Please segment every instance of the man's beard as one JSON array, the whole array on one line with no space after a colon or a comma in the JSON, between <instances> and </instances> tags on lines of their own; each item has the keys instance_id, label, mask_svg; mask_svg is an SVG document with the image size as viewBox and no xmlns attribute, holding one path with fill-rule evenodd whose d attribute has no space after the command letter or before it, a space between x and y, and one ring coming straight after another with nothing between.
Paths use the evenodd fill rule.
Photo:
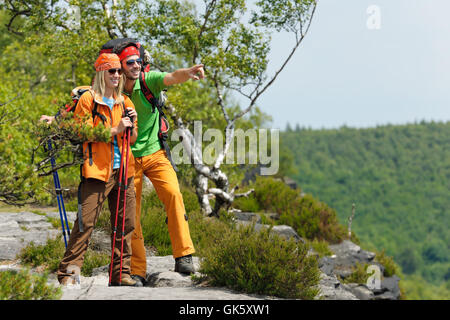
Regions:
<instances>
[{"instance_id":1,"label":"man's beard","mask_svg":"<svg viewBox=\"0 0 450 320\"><path fill-rule=\"evenodd\" d=\"M125 75L127 79L131 80L135 80L139 79L139 74L141 73L139 73L135 76L132 74L136 71L132 72L134 71L127 71L129 72L125 72Z\"/></svg>"}]
</instances>

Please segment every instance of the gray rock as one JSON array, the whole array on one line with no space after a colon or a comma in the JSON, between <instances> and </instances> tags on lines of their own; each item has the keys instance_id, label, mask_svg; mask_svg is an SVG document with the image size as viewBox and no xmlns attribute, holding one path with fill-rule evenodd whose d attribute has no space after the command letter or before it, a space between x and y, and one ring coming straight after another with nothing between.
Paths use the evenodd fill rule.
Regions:
<instances>
[{"instance_id":1,"label":"gray rock","mask_svg":"<svg viewBox=\"0 0 450 320\"><path fill-rule=\"evenodd\" d=\"M357 263L365 264L366 263L372 264L375 254L374 253L363 250L357 245L348 240L345 240L340 243L329 246L330 250L335 253L336 257L335 264L336 269L336 273L345 278L349 273L352 268ZM380 269L384 270L380 264Z\"/></svg>"},{"instance_id":2,"label":"gray rock","mask_svg":"<svg viewBox=\"0 0 450 320\"><path fill-rule=\"evenodd\" d=\"M293 239L298 242L299 241L305 243L305 242L297 233L292 227L285 225L277 225L272 228L272 232L273 232L289 240L289 239Z\"/></svg>"},{"instance_id":3,"label":"gray rock","mask_svg":"<svg viewBox=\"0 0 450 320\"><path fill-rule=\"evenodd\" d=\"M54 238L60 232L54 228L44 215L39 215L29 212L7 213L2 212L0 215L0 260L13 260L21 250L23 248L32 242L37 245L45 244L48 238Z\"/></svg>"},{"instance_id":4,"label":"gray rock","mask_svg":"<svg viewBox=\"0 0 450 320\"><path fill-rule=\"evenodd\" d=\"M150 273L147 279L148 283L147 282L146 286L153 287L189 287L194 286L191 279L189 275L186 275L171 271L166 271L164 272L160 272Z\"/></svg>"},{"instance_id":5,"label":"gray rock","mask_svg":"<svg viewBox=\"0 0 450 320\"><path fill-rule=\"evenodd\" d=\"M305 240L301 238L293 228L289 226L285 225L277 225L272 228L271 232L280 236L288 240L293 239L298 242L299 241L305 244ZM254 230L258 232L262 230L270 227L269 225L259 224L260 223L255 223L248 221L243 221L239 220L237 221L238 225L247 226L253 224L254 224Z\"/></svg>"},{"instance_id":6,"label":"gray rock","mask_svg":"<svg viewBox=\"0 0 450 320\"><path fill-rule=\"evenodd\" d=\"M272 299L273 297L240 294L224 288L210 288L193 282L190 276L180 274L174 272L175 259L171 256L147 256L148 284L144 288L116 287L108 287L108 265L95 269L91 277L81 277L81 285L63 288L63 300L78 299L84 300L99 299L192 299L196 300L217 299L239 300L244 299ZM397 276L382 279L381 288L370 291L365 285L352 284L346 285L339 283L337 275L344 278L350 274L356 262L378 264L373 261L375 254L363 250L355 244L349 241L344 241L340 244L329 246L335 255L319 259L319 267L322 272L320 282L318 286L320 293L316 299L350 300L361 299L398 299L400 295ZM58 210L54 212L45 212L47 216L30 212L8 213L0 213L0 260L14 260L21 249L31 242L38 244L45 244L48 238L54 238L61 233L61 229L54 229L47 217L60 219ZM90 245L92 249L110 252L110 236L105 232L98 230L94 230ZM304 241L290 226L281 225L272 227L272 232L289 239ZM256 222L256 215L249 213L243 213L242 217L247 221L238 221L238 225L248 225L253 224L256 231L270 227ZM0 271L8 269L20 270L20 266L0 265ZM76 212L67 212L68 219L72 224L76 217ZM55 274L50 274L49 283L58 285ZM197 257L193 257L194 266L198 269L200 261ZM309 255L317 255L314 251L310 250ZM381 274L384 269L380 264Z\"/></svg>"},{"instance_id":7,"label":"gray rock","mask_svg":"<svg viewBox=\"0 0 450 320\"><path fill-rule=\"evenodd\" d=\"M243 221L247 221L259 223L261 222L261 218L258 214L251 212L236 212L234 213L237 220Z\"/></svg>"},{"instance_id":8,"label":"gray rock","mask_svg":"<svg viewBox=\"0 0 450 320\"><path fill-rule=\"evenodd\" d=\"M273 299L273 297L255 295L241 294L225 288L209 288L196 285L191 279L190 275L184 275L174 272L174 265L175 261L172 256L152 256L147 258L147 268L150 273L148 277L149 283L144 287L108 287L108 266L104 266L99 268L94 269L92 277L82 277L80 286L62 287L63 291L62 300L129 300L222 300L250 300ZM198 257L193 257L194 266L198 268L199 262ZM52 284L58 284L53 280Z\"/></svg>"},{"instance_id":9,"label":"gray rock","mask_svg":"<svg viewBox=\"0 0 450 320\"><path fill-rule=\"evenodd\" d=\"M111 242L110 237L105 231L97 229L94 229L92 235L91 234L90 245L89 243L90 248L97 251L110 252L111 252Z\"/></svg>"},{"instance_id":10,"label":"gray rock","mask_svg":"<svg viewBox=\"0 0 450 320\"><path fill-rule=\"evenodd\" d=\"M375 299L379 300L381 299L394 300L398 300L400 297L400 291L399 284L400 278L395 275L391 277L386 277L381 280L381 289L379 290L374 290L375 295Z\"/></svg>"},{"instance_id":11,"label":"gray rock","mask_svg":"<svg viewBox=\"0 0 450 320\"><path fill-rule=\"evenodd\" d=\"M275 220L279 220L279 214L277 213L263 213L267 218L277 221Z\"/></svg>"},{"instance_id":12,"label":"gray rock","mask_svg":"<svg viewBox=\"0 0 450 320\"><path fill-rule=\"evenodd\" d=\"M349 291L357 297L357 299L362 300L371 300L374 298L374 294L366 285L353 283L348 283L350 284L344 284L342 285L345 289Z\"/></svg>"},{"instance_id":13,"label":"gray rock","mask_svg":"<svg viewBox=\"0 0 450 320\"><path fill-rule=\"evenodd\" d=\"M319 260L319 264L318 265L320 270L324 273L329 276L331 276L335 267L335 259L331 257L327 256L325 256Z\"/></svg>"},{"instance_id":14,"label":"gray rock","mask_svg":"<svg viewBox=\"0 0 450 320\"><path fill-rule=\"evenodd\" d=\"M320 276L320 281L318 286L319 290L319 294L317 295L316 299L329 300L358 300L356 296L352 293L344 288L334 275L333 276L329 276L322 272Z\"/></svg>"}]
</instances>

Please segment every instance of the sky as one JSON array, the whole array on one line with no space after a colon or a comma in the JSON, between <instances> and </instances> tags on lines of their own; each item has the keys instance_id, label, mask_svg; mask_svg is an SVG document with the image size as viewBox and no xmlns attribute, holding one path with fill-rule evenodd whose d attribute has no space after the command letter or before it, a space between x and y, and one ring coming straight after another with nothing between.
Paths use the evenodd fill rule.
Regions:
<instances>
[{"instance_id":1,"label":"sky","mask_svg":"<svg viewBox=\"0 0 450 320\"><path fill-rule=\"evenodd\" d=\"M284 130L288 121L292 128L297 125L314 129L348 127L363 128L389 124L403 124L424 121L450 121L450 0L320 0L309 32L292 59L276 81L260 98L258 105L264 112L272 116L273 120L270 127ZM273 35L268 75L272 75L282 62L294 40L292 35L280 33ZM376 11L367 11L374 6Z\"/></svg>"}]
</instances>

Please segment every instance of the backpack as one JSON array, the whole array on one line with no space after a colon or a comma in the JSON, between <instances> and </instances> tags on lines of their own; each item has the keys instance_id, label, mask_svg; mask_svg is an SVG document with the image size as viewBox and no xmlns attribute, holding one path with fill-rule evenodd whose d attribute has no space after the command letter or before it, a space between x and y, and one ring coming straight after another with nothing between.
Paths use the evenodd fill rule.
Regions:
<instances>
[{"instance_id":1,"label":"backpack","mask_svg":"<svg viewBox=\"0 0 450 320\"><path fill-rule=\"evenodd\" d=\"M81 86L74 88L71 92L72 104L65 104L63 107L65 112L74 112L78 103L79 100L84 93L90 91L91 87L87 86ZM98 115L102 121L104 124L106 120L106 117L98 112L97 110L98 106L96 102L94 102L94 107L92 111L92 118L95 119ZM58 112L55 116L56 119L61 115L59 110Z\"/></svg>"},{"instance_id":2,"label":"backpack","mask_svg":"<svg viewBox=\"0 0 450 320\"><path fill-rule=\"evenodd\" d=\"M171 154L169 146L167 142L168 137L169 123L165 114L162 109L165 108L163 96L161 93L161 99L156 99L151 91L148 87L145 81L145 73L150 71L150 67L149 60L146 51L142 45L136 40L131 38L130 38L120 38L107 41L101 48L99 54L104 53L109 53L113 52L114 47L122 43L127 42L131 42L135 44L138 49L139 47L140 56L143 60L142 71L139 78L141 90L144 95L153 108L153 112L157 109L159 113L159 125L158 138L164 149L171 164L175 171L179 171L173 160Z\"/></svg>"}]
</instances>

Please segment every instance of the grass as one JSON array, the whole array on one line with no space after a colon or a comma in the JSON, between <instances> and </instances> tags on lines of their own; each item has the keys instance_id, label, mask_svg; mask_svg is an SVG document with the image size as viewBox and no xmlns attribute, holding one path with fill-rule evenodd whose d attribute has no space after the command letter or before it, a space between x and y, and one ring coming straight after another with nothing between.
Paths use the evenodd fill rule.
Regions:
<instances>
[{"instance_id":1,"label":"grass","mask_svg":"<svg viewBox=\"0 0 450 320\"><path fill-rule=\"evenodd\" d=\"M18 256L22 264L31 267L43 267L44 270L48 272L56 272L58 268L59 264L63 257L65 250L64 242L62 241L61 236L58 236L54 239L48 239L45 245L36 245L32 242L21 250ZM84 276L91 276L93 269L106 265L110 262L110 255L106 253L94 251L88 248L85 255L83 265L81 269L81 274Z\"/></svg>"},{"instance_id":2,"label":"grass","mask_svg":"<svg viewBox=\"0 0 450 320\"><path fill-rule=\"evenodd\" d=\"M48 274L40 275L32 274L27 270L21 270L20 272L8 270L6 271L0 272L0 300L57 300L61 298L62 294L61 289L47 284Z\"/></svg>"}]
</instances>

